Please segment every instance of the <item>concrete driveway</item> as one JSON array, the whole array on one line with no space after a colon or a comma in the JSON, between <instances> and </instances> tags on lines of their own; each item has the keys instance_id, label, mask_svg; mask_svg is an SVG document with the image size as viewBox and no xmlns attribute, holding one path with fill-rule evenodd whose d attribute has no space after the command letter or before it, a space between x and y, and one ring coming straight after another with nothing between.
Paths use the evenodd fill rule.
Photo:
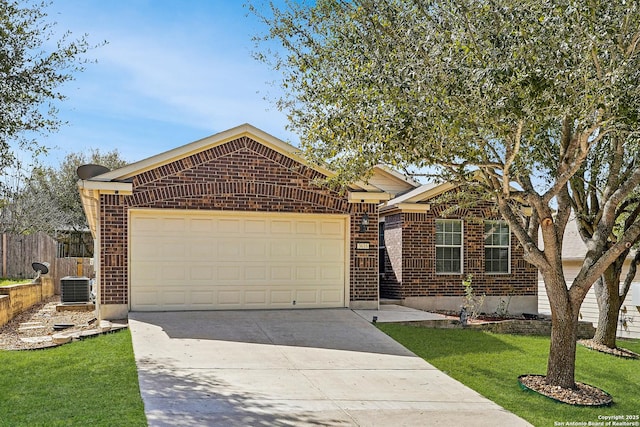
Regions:
<instances>
[{"instance_id":1,"label":"concrete driveway","mask_svg":"<svg viewBox=\"0 0 640 427\"><path fill-rule=\"evenodd\" d=\"M320 310L233 311L130 313L129 320L142 395L149 426L355 426L525 426L529 424L439 371L381 332L358 314L348 309Z\"/></svg>"}]
</instances>

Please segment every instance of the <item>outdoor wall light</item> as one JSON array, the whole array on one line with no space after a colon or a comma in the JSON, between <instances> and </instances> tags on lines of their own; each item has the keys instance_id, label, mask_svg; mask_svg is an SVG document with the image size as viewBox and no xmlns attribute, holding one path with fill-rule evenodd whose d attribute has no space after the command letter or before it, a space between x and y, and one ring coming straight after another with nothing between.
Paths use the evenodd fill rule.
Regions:
<instances>
[{"instance_id":1,"label":"outdoor wall light","mask_svg":"<svg viewBox=\"0 0 640 427\"><path fill-rule=\"evenodd\" d=\"M369 218L368 213L365 212L361 219L360 226L360 230L358 230L362 233L366 232L369 224Z\"/></svg>"}]
</instances>

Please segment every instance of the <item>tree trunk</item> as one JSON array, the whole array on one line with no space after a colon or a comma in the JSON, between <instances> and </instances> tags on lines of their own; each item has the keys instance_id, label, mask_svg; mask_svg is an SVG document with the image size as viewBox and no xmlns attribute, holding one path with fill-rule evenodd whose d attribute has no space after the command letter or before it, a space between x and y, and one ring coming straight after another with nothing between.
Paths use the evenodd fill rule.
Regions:
<instances>
[{"instance_id":1,"label":"tree trunk","mask_svg":"<svg viewBox=\"0 0 640 427\"><path fill-rule=\"evenodd\" d=\"M572 303L563 277L554 274L544 277L552 313L552 324L551 337L546 379L549 385L572 389L575 388L575 365L578 316L580 303Z\"/></svg>"},{"instance_id":2,"label":"tree trunk","mask_svg":"<svg viewBox=\"0 0 640 427\"><path fill-rule=\"evenodd\" d=\"M609 267L598 281L594 285L595 292L599 310L597 329L593 339L594 342L604 345L610 348L616 348L616 339L620 307L623 301L619 294L620 280L620 275L621 271L614 263Z\"/></svg>"},{"instance_id":3,"label":"tree trunk","mask_svg":"<svg viewBox=\"0 0 640 427\"><path fill-rule=\"evenodd\" d=\"M565 388L575 388L575 364L576 348L578 317L569 310L560 316L552 316L552 324L551 339L546 378L548 384Z\"/></svg>"}]
</instances>

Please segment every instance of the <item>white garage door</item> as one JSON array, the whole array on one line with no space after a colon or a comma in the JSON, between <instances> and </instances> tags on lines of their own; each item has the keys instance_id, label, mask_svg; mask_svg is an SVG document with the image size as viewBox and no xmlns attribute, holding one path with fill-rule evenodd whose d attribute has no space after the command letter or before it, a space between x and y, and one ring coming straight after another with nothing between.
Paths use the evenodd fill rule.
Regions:
<instances>
[{"instance_id":1,"label":"white garage door","mask_svg":"<svg viewBox=\"0 0 640 427\"><path fill-rule=\"evenodd\" d=\"M344 307L347 287L346 265L347 217L335 215L291 215L287 214L141 210L130 212L130 283L131 309L139 311L233 309Z\"/></svg>"}]
</instances>

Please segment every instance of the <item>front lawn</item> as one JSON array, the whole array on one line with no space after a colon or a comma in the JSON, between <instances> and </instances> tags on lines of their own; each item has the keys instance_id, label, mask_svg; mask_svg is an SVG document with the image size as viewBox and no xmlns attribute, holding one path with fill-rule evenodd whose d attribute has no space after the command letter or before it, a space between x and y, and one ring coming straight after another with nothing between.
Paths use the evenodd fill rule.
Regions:
<instances>
[{"instance_id":1,"label":"front lawn","mask_svg":"<svg viewBox=\"0 0 640 427\"><path fill-rule=\"evenodd\" d=\"M510 411L525 419L537 427L579 425L607 425L606 416L619 416L628 417L613 422L631 422L630 426L640 426L640 364L640 360L623 359L593 351L578 345L576 365L576 380L599 387L612 394L614 403L611 407L597 408L575 407L553 401L532 392L521 391L516 378L523 374L545 374L549 347L549 338L495 334L472 330L442 329L432 329L391 324L378 324L379 328L409 349L439 369ZM619 341L618 345L640 353L640 340L630 341Z\"/></svg>"},{"instance_id":2,"label":"front lawn","mask_svg":"<svg viewBox=\"0 0 640 427\"><path fill-rule=\"evenodd\" d=\"M97 337L50 349L30 351L0 351L0 426L146 426L146 420L139 390L136 367L133 355L130 332L125 330Z\"/></svg>"}]
</instances>

